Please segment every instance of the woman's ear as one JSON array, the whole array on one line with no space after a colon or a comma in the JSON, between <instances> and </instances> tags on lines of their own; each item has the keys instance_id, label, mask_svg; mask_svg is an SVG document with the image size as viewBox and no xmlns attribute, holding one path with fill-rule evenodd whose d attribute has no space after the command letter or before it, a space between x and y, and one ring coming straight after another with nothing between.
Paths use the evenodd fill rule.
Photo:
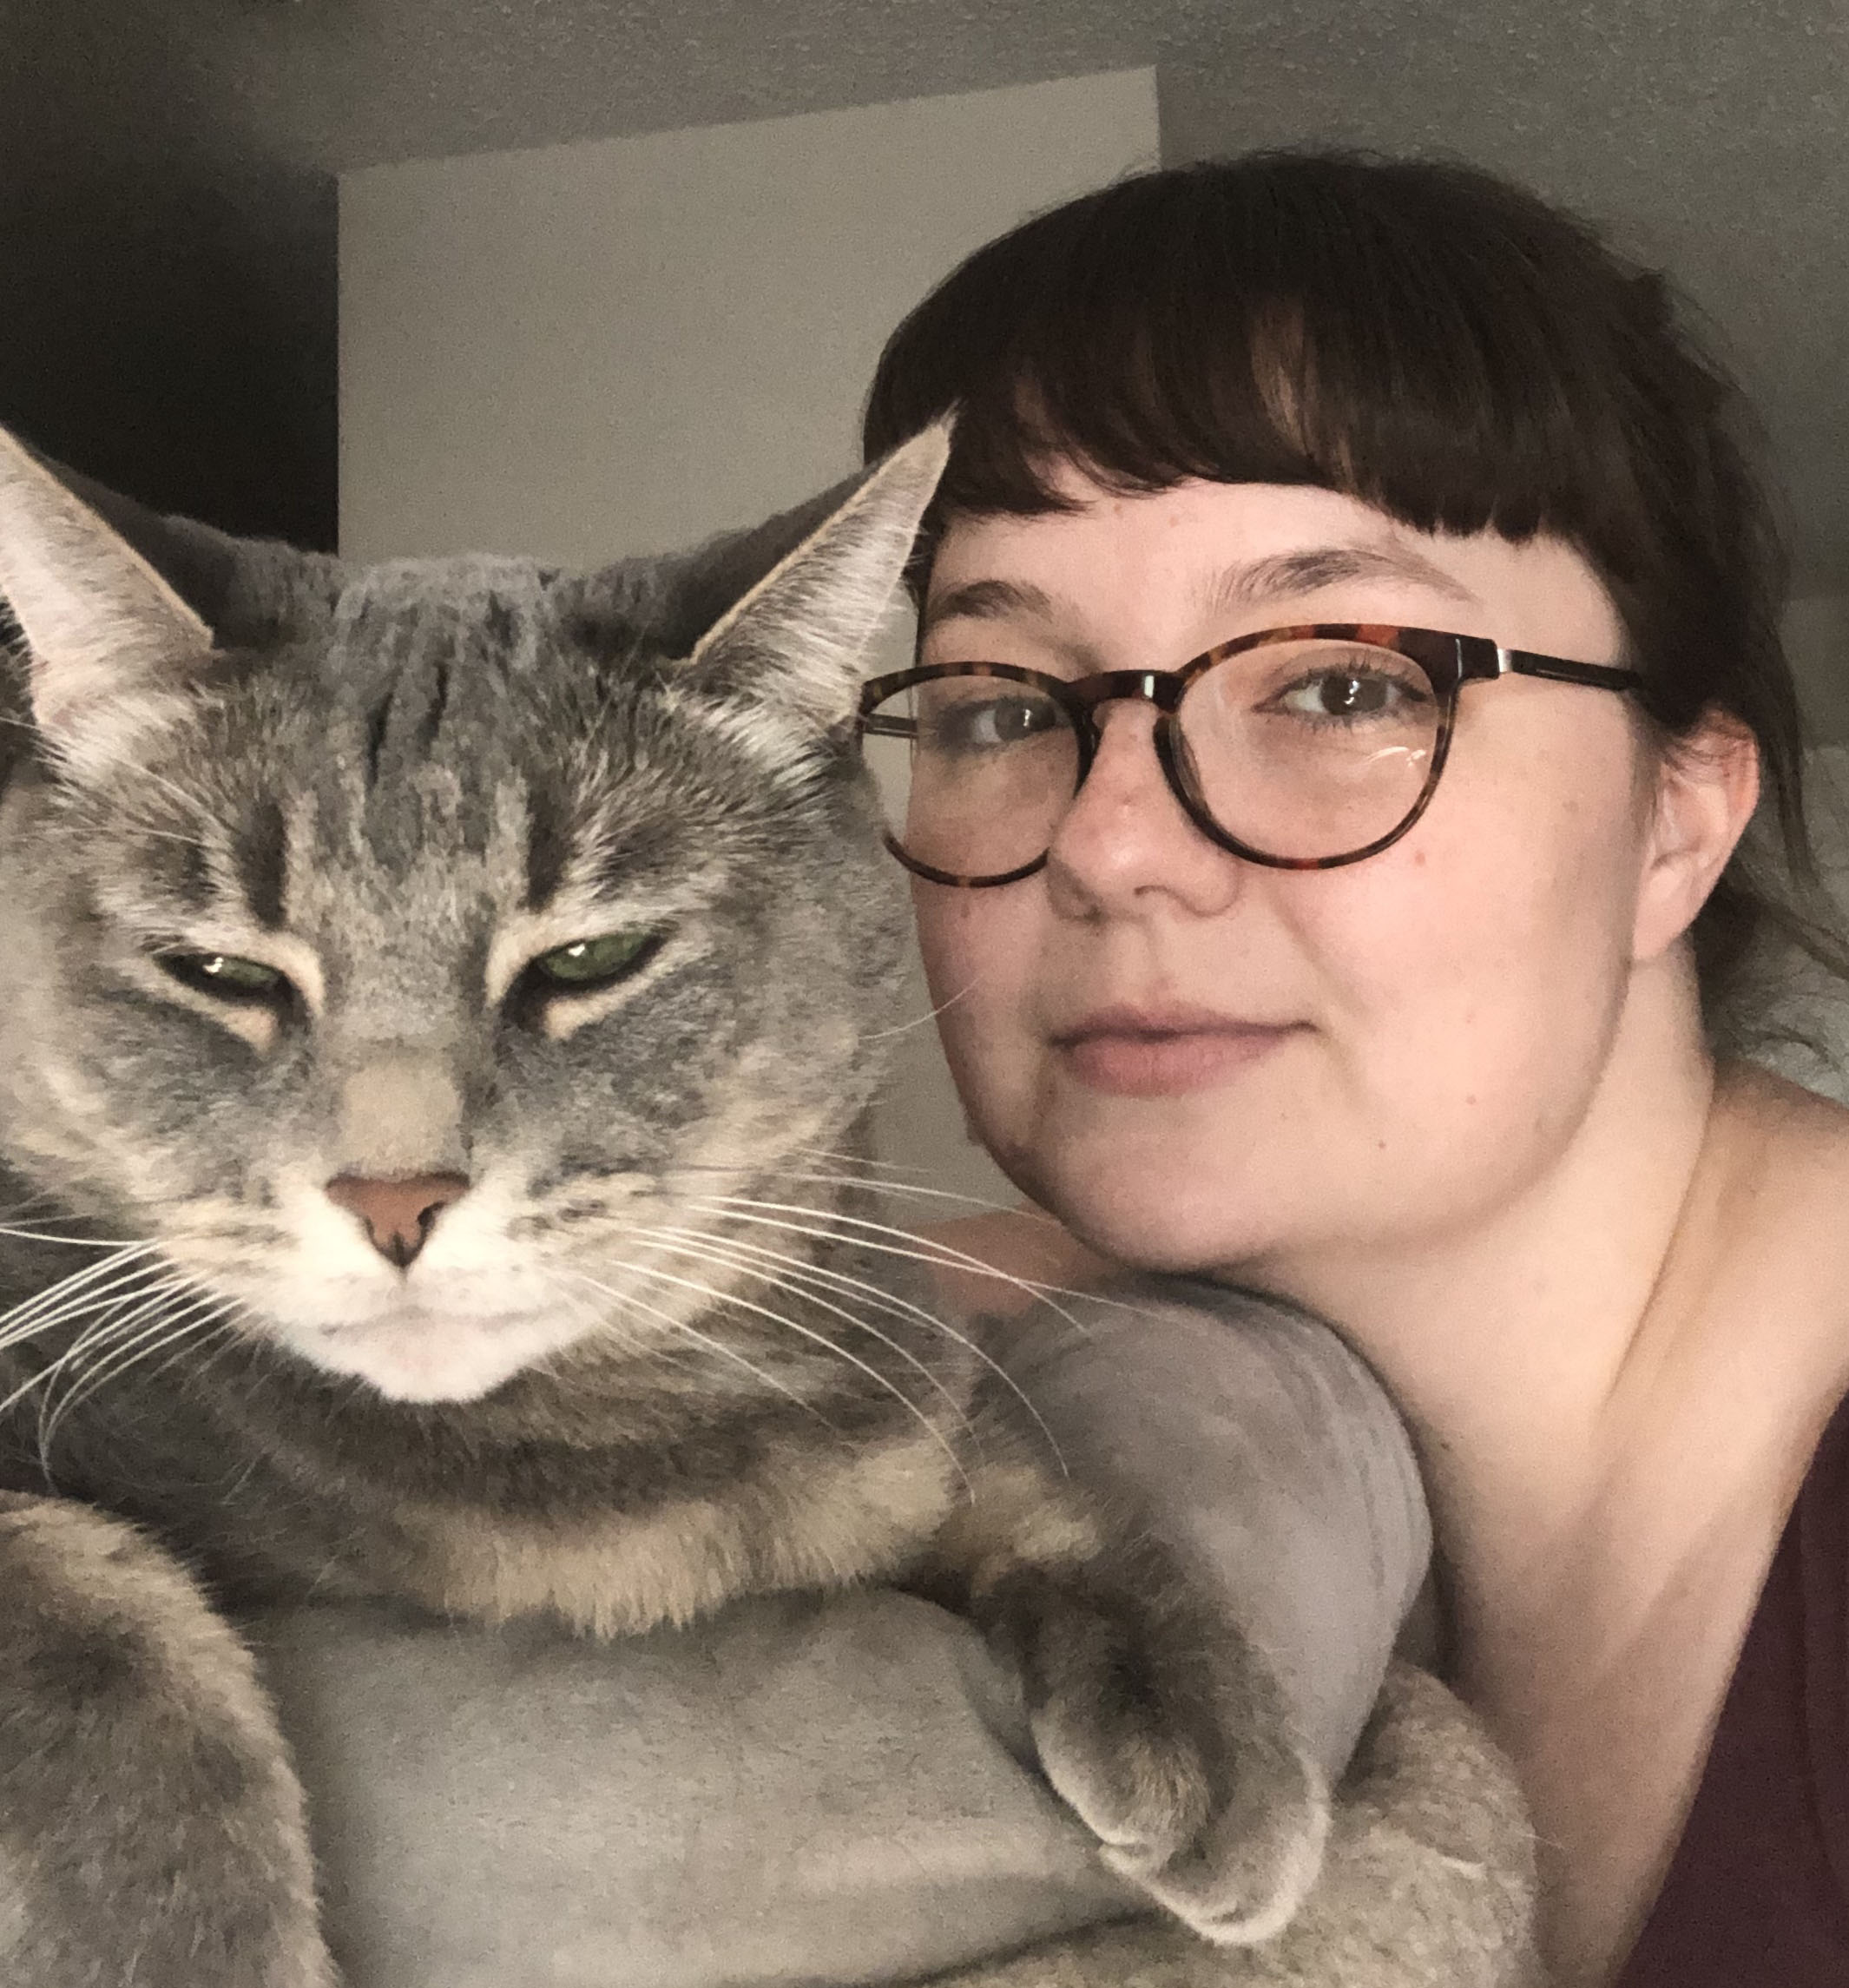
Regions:
<instances>
[{"instance_id":1,"label":"woman's ear","mask_svg":"<svg viewBox=\"0 0 1849 1988\"><path fill-rule=\"evenodd\" d=\"M1672 741L1661 754L1654 778L1654 807L1634 927L1633 958L1638 964L1657 958L1688 931L1718 880L1755 810L1760 788L1758 741L1747 726L1731 714L1713 709L1688 737Z\"/></svg>"}]
</instances>

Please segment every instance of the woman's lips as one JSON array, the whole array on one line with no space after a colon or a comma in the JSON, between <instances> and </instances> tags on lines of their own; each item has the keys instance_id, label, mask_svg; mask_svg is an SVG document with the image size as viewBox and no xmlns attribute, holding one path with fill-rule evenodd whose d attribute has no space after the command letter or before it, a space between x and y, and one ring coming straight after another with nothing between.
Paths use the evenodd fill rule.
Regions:
<instances>
[{"instance_id":1,"label":"woman's lips","mask_svg":"<svg viewBox=\"0 0 1849 1988\"><path fill-rule=\"evenodd\" d=\"M1096 1013L1054 1034L1053 1045L1070 1072L1089 1089L1111 1095L1135 1096L1177 1096L1217 1085L1273 1050L1297 1025L1255 1024L1196 1010L1110 1010Z\"/></svg>"}]
</instances>

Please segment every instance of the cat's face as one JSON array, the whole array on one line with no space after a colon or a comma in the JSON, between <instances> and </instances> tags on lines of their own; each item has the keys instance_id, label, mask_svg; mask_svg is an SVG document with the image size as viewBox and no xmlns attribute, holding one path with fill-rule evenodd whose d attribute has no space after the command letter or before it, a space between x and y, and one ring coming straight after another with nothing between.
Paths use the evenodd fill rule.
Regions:
<instances>
[{"instance_id":1,"label":"cat's face","mask_svg":"<svg viewBox=\"0 0 1849 1988\"><path fill-rule=\"evenodd\" d=\"M162 1262L309 1360L404 1399L468 1399L578 1340L648 1345L748 1277L737 1246L707 1243L732 1198L788 1202L826 1165L875 1088L905 913L843 734L859 666L937 472L936 439L896 461L792 553L793 528L690 562L565 580L522 561L425 562L348 574L326 564L292 576L293 607L273 630L247 599L237 646L212 639L115 539L19 456L0 515L0 577L32 645L30 698L45 764L16 776L0 811L0 895L10 909L0 964L0 1141L35 1186L157 1247Z\"/></svg>"}]
</instances>

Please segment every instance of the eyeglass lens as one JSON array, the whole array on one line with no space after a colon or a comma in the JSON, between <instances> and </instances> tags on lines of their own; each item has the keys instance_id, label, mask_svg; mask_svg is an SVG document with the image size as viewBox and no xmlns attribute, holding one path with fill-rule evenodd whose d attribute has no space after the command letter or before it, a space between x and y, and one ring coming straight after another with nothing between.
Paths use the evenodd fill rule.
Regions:
<instances>
[{"instance_id":1,"label":"eyeglass lens","mask_svg":"<svg viewBox=\"0 0 1849 1988\"><path fill-rule=\"evenodd\" d=\"M1221 659L1191 682L1173 721L1178 771L1195 805L1227 836L1256 852L1287 861L1319 861L1349 855L1392 833L1419 805L1440 735L1443 705L1419 665L1392 650L1326 637L1260 645ZM1073 720L1058 699L1035 686L984 675L938 677L900 689L875 709L865 745L892 836L911 859L951 875L977 879L1030 866L1050 847L1079 782L1082 753Z\"/></svg>"}]
</instances>

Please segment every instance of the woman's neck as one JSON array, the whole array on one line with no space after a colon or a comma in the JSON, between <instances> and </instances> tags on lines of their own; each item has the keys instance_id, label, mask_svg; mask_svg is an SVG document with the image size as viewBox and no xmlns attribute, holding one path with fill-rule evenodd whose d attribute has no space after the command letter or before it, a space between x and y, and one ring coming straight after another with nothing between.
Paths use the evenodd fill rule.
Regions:
<instances>
[{"instance_id":1,"label":"woman's neck","mask_svg":"<svg viewBox=\"0 0 1849 1988\"><path fill-rule=\"evenodd\" d=\"M1601 1096L1560 1167L1492 1221L1426 1248L1272 1267L1260 1278L1330 1317L1375 1365L1407 1418L1421 1454L1439 1550L1445 1671L1517 1759L1545 1846L1550 1958L1565 1982L1607 1981L1647 1912L1706 1754L1707 1735L1790 1504L1830 1408L1849 1384L1849 1252L1838 1212L1849 1188L1849 1119L1821 1102L1744 1068L1715 1073L1699 1053Z\"/></svg>"},{"instance_id":2,"label":"woman's neck","mask_svg":"<svg viewBox=\"0 0 1849 1988\"><path fill-rule=\"evenodd\" d=\"M1498 1207L1399 1240L1306 1248L1237 1267L1240 1279L1277 1289L1332 1320L1379 1370L1421 1445L1430 1491L1453 1554L1506 1534L1531 1537L1569 1518L1596 1482L1633 1392L1628 1379L1639 1364L1667 1359L1683 1324L1666 1301L1683 1246L1700 1247L1691 1208L1712 1196L1719 1126L1714 1070L1696 1038L1627 1043L1622 1030L1609 1064L1574 1134L1544 1172Z\"/></svg>"}]
</instances>

